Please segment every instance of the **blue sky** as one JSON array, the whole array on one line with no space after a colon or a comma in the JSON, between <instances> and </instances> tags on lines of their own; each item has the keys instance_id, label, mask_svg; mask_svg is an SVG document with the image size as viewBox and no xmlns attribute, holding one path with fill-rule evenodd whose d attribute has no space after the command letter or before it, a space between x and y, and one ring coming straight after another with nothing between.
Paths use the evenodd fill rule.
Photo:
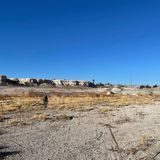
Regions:
<instances>
[{"instance_id":1,"label":"blue sky","mask_svg":"<svg viewBox=\"0 0 160 160\"><path fill-rule=\"evenodd\" d=\"M156 0L22 0L6 0L0 2L0 74L4 74L10 77L31 77L55 79L81 79L90 80L94 79L98 82L105 82L129 84L131 81L135 84L160 84L160 1Z\"/></svg>"}]
</instances>

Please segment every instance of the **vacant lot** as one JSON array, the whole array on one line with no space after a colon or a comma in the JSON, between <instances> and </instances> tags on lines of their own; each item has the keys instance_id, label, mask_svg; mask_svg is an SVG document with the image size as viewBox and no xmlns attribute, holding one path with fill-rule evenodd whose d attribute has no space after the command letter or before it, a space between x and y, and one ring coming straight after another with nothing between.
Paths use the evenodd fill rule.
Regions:
<instances>
[{"instance_id":1,"label":"vacant lot","mask_svg":"<svg viewBox=\"0 0 160 160\"><path fill-rule=\"evenodd\" d=\"M33 89L29 89L25 90L24 88L15 92L15 89L10 90L5 94L1 94L0 99L1 103L0 118L0 159L14 160L96 160L129 160L143 160L160 159L159 153L160 143L160 125L159 121L160 117L160 110L159 95L139 95L135 96L125 95L108 95L104 92L81 92L72 90L72 92L48 91L49 95L49 107L46 109L43 108L42 99L43 92L42 90L38 92Z\"/></svg>"}]
</instances>

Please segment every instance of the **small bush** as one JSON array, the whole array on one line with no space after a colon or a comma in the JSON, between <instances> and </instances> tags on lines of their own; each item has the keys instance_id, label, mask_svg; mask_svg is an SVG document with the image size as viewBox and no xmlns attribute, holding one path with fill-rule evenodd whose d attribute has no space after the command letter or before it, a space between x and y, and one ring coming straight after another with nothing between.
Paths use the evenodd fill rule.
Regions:
<instances>
[{"instance_id":1,"label":"small bush","mask_svg":"<svg viewBox=\"0 0 160 160\"><path fill-rule=\"evenodd\" d=\"M104 84L100 82L101 83L97 83L96 86L97 87L104 87L105 85Z\"/></svg>"},{"instance_id":2,"label":"small bush","mask_svg":"<svg viewBox=\"0 0 160 160\"><path fill-rule=\"evenodd\" d=\"M146 85L141 85L140 88L141 89L147 88L144 86Z\"/></svg>"},{"instance_id":3,"label":"small bush","mask_svg":"<svg viewBox=\"0 0 160 160\"><path fill-rule=\"evenodd\" d=\"M88 87L95 88L96 86L93 82L89 82L88 85Z\"/></svg>"},{"instance_id":4,"label":"small bush","mask_svg":"<svg viewBox=\"0 0 160 160\"><path fill-rule=\"evenodd\" d=\"M153 88L157 88L158 86L159 85L154 85Z\"/></svg>"},{"instance_id":5,"label":"small bush","mask_svg":"<svg viewBox=\"0 0 160 160\"><path fill-rule=\"evenodd\" d=\"M149 85L141 85L140 88L141 89L147 88L145 89L149 88L153 88Z\"/></svg>"},{"instance_id":6,"label":"small bush","mask_svg":"<svg viewBox=\"0 0 160 160\"><path fill-rule=\"evenodd\" d=\"M149 85L146 85L146 88L153 88Z\"/></svg>"}]
</instances>

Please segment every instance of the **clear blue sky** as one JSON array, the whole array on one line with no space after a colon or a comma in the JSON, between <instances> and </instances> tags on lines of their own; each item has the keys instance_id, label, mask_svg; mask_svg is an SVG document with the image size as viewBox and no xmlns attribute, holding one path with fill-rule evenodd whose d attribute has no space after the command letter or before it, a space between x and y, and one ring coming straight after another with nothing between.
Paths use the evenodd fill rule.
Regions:
<instances>
[{"instance_id":1,"label":"clear blue sky","mask_svg":"<svg viewBox=\"0 0 160 160\"><path fill-rule=\"evenodd\" d=\"M0 0L0 74L5 74L11 77L34 77L54 79L81 79L90 80L94 79L99 82L124 83L130 83L133 79L133 83L140 84L140 83L151 84L160 84L160 0Z\"/></svg>"}]
</instances>

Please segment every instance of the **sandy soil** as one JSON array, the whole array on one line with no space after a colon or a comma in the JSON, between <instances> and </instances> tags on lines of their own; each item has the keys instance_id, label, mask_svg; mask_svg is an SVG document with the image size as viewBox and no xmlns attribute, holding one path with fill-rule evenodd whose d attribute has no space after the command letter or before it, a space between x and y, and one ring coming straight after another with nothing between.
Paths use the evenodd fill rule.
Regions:
<instances>
[{"instance_id":1,"label":"sandy soil","mask_svg":"<svg viewBox=\"0 0 160 160\"><path fill-rule=\"evenodd\" d=\"M160 103L156 103L152 105L138 106L128 106L114 109L104 105L100 106L95 106L95 109L87 112L59 111L54 111L49 109L38 111L39 112L44 113L50 117L46 120L38 121L29 119L36 111L28 113L21 113L21 122L13 125L8 123L7 119L14 116L18 118L18 114L8 114L5 121L1 123L0 146L0 159L13 160L107 160L111 160L122 159L127 160L131 159L135 160L146 159L152 159L155 155L157 160L160 159L160 156L155 154L160 150L160 110ZM101 113L99 109L108 109L108 111ZM65 118L55 118L60 116L58 115L63 115ZM73 115L73 119L66 119L67 116L72 117Z\"/></svg>"}]
</instances>

